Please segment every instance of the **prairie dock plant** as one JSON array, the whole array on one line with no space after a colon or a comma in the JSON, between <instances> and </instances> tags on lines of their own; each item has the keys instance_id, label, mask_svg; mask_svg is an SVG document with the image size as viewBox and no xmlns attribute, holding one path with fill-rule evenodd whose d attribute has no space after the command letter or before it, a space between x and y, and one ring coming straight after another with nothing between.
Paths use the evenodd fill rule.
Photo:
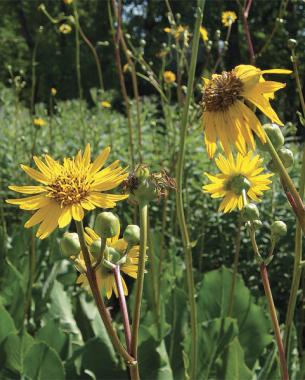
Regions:
<instances>
[{"instance_id":1,"label":"prairie dock plant","mask_svg":"<svg viewBox=\"0 0 305 380\"><path fill-rule=\"evenodd\" d=\"M25 227L28 228L40 223L39 227L36 234L40 239L44 239L58 227L62 228L68 225L72 220L81 221L84 217L85 211L92 210L97 207L108 208L113 208L117 202L126 199L129 195L117 195L104 192L116 188L128 175L125 169L120 168L118 161L113 162L111 165L101 170L110 153L110 148L104 149L98 157L92 162L90 158L90 146L88 143L83 155L80 150L75 158L65 158L62 164L52 158L48 155L45 156L45 162L35 156L33 158L38 170L22 164L21 168L33 179L40 185L28 186L9 186L10 189L17 192L31 195L30 197L6 200L7 203L18 205L21 209L29 211L35 211L34 215L26 222Z\"/></svg>"}]
</instances>

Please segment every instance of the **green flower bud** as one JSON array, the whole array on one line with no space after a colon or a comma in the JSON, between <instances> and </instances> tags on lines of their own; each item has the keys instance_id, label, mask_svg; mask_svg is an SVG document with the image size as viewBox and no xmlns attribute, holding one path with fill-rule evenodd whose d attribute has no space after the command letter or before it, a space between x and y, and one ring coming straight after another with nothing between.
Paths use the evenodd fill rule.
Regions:
<instances>
[{"instance_id":1,"label":"green flower bud","mask_svg":"<svg viewBox=\"0 0 305 380\"><path fill-rule=\"evenodd\" d=\"M294 162L294 157L292 151L284 147L282 147L278 150L278 154L281 159L283 164L286 167L284 168L288 168L292 166Z\"/></svg>"},{"instance_id":2,"label":"green flower bud","mask_svg":"<svg viewBox=\"0 0 305 380\"><path fill-rule=\"evenodd\" d=\"M251 203L244 205L243 213L243 217L246 221L250 221L257 220L259 217L259 211L256 205L252 203Z\"/></svg>"},{"instance_id":3,"label":"green flower bud","mask_svg":"<svg viewBox=\"0 0 305 380\"><path fill-rule=\"evenodd\" d=\"M107 257L106 255L104 256L108 258L106 259L109 261L110 261L115 264L115 263L121 259L121 255L119 251L112 247L108 247L107 253Z\"/></svg>"},{"instance_id":4,"label":"green flower bud","mask_svg":"<svg viewBox=\"0 0 305 380\"><path fill-rule=\"evenodd\" d=\"M278 170L272 159L271 162L270 160L266 166L268 170L274 173L277 173L278 171Z\"/></svg>"},{"instance_id":5,"label":"green flower bud","mask_svg":"<svg viewBox=\"0 0 305 380\"><path fill-rule=\"evenodd\" d=\"M277 124L273 123L271 124L267 123L269 124L264 124L263 127L266 133L271 141L273 145L276 150L282 146L283 146L284 142L284 137L280 128ZM267 145L268 144L261 144L262 149L264 150L268 150Z\"/></svg>"},{"instance_id":6,"label":"green flower bud","mask_svg":"<svg viewBox=\"0 0 305 380\"><path fill-rule=\"evenodd\" d=\"M294 39L289 39L288 42L288 48L292 50L293 49L296 47L297 43L298 42Z\"/></svg>"},{"instance_id":7,"label":"green flower bud","mask_svg":"<svg viewBox=\"0 0 305 380\"><path fill-rule=\"evenodd\" d=\"M276 241L287 234L287 227L285 223L281 221L274 221L271 226L271 238Z\"/></svg>"},{"instance_id":8,"label":"green flower bud","mask_svg":"<svg viewBox=\"0 0 305 380\"><path fill-rule=\"evenodd\" d=\"M100 236L104 238L110 238L115 236L119 233L120 229L120 223L118 217L111 212L103 212L98 214L96 220L95 219L94 231Z\"/></svg>"},{"instance_id":9,"label":"green flower bud","mask_svg":"<svg viewBox=\"0 0 305 380\"><path fill-rule=\"evenodd\" d=\"M126 242L131 245L135 245L139 243L140 239L140 230L139 226L135 225L128 225L125 230L123 237Z\"/></svg>"},{"instance_id":10,"label":"green flower bud","mask_svg":"<svg viewBox=\"0 0 305 380\"><path fill-rule=\"evenodd\" d=\"M72 256L78 256L81 250L79 239L77 233L70 233L66 232L63 236L60 241L60 248L62 253L66 258L70 258Z\"/></svg>"},{"instance_id":11,"label":"green flower bud","mask_svg":"<svg viewBox=\"0 0 305 380\"><path fill-rule=\"evenodd\" d=\"M252 221L252 225L255 231L256 230L257 230L262 227L263 224L262 224L261 220L257 219L256 219Z\"/></svg>"}]
</instances>

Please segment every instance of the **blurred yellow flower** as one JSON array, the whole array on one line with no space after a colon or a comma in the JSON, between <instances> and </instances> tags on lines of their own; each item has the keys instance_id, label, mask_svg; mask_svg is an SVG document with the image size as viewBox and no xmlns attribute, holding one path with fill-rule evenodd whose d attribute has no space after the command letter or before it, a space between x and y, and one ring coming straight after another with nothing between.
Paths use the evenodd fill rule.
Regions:
<instances>
[{"instance_id":1,"label":"blurred yellow flower","mask_svg":"<svg viewBox=\"0 0 305 380\"><path fill-rule=\"evenodd\" d=\"M68 24L64 23L59 26L59 31L64 34L68 34L72 31L72 27Z\"/></svg>"},{"instance_id":2,"label":"blurred yellow flower","mask_svg":"<svg viewBox=\"0 0 305 380\"><path fill-rule=\"evenodd\" d=\"M169 84L175 82L176 78L176 75L171 71L165 71L163 74L164 81Z\"/></svg>"},{"instance_id":3,"label":"blurred yellow flower","mask_svg":"<svg viewBox=\"0 0 305 380\"><path fill-rule=\"evenodd\" d=\"M42 126L46 125L46 121L44 119L40 118L36 118L33 120L33 124L37 127L44 127Z\"/></svg>"},{"instance_id":4,"label":"blurred yellow flower","mask_svg":"<svg viewBox=\"0 0 305 380\"><path fill-rule=\"evenodd\" d=\"M103 150L93 163L90 158L90 146L88 143L83 155L80 150L75 158L64 158L63 163L55 160L48 155L45 155L45 162L34 156L33 159L39 171L22 164L21 167L31 178L40 183L38 186L9 186L10 190L25 194L36 194L32 196L24 198L6 200L7 203L19 205L20 209L31 211L35 211L34 215L26 222L25 227L28 228L40 223L36 236L41 239L45 238L59 226L61 229L70 223L72 219L79 221L84 218L84 210L92 210L97 207L104 208L111 208L115 207L117 202L127 198L127 195L117 195L102 192L113 189L129 176L127 172L119 166L119 161L116 161L106 168L102 170L101 169L109 155L110 151L109 147Z\"/></svg>"},{"instance_id":5,"label":"blurred yellow flower","mask_svg":"<svg viewBox=\"0 0 305 380\"><path fill-rule=\"evenodd\" d=\"M126 62L123 66L123 72L126 73L129 69L129 64L127 63Z\"/></svg>"},{"instance_id":6,"label":"blurred yellow flower","mask_svg":"<svg viewBox=\"0 0 305 380\"><path fill-rule=\"evenodd\" d=\"M51 90L50 91L52 96L56 96L57 92L57 89L55 88L51 88Z\"/></svg>"},{"instance_id":7,"label":"blurred yellow flower","mask_svg":"<svg viewBox=\"0 0 305 380\"><path fill-rule=\"evenodd\" d=\"M165 27L164 30L165 33L171 33L171 28L169 27Z\"/></svg>"},{"instance_id":8,"label":"blurred yellow flower","mask_svg":"<svg viewBox=\"0 0 305 380\"><path fill-rule=\"evenodd\" d=\"M226 12L222 12L222 22L224 26L228 27L230 26L236 21L237 17L236 13L233 11L224 11Z\"/></svg>"},{"instance_id":9,"label":"blurred yellow flower","mask_svg":"<svg viewBox=\"0 0 305 380\"><path fill-rule=\"evenodd\" d=\"M176 26L173 28L168 27L164 28L164 32L172 34L176 39L179 39L181 35L187 32L187 28L181 25L177 26ZM188 36L187 37L188 39Z\"/></svg>"},{"instance_id":10,"label":"blurred yellow flower","mask_svg":"<svg viewBox=\"0 0 305 380\"><path fill-rule=\"evenodd\" d=\"M204 42L208 41L208 33L205 27L201 26L200 29L200 31L201 37Z\"/></svg>"},{"instance_id":11,"label":"blurred yellow flower","mask_svg":"<svg viewBox=\"0 0 305 380\"><path fill-rule=\"evenodd\" d=\"M292 71L280 69L262 70L250 65L240 65L228 72L225 71L220 74L214 74L210 80L204 78L204 87L202 103L203 107L203 121L204 137L209 157L213 157L217 148L217 139L228 157L231 153L231 145L235 146L239 152L245 155L247 151L247 144L253 151L255 147L253 132L258 136L262 143L266 143L266 136L261 124L252 109L248 107L244 101L251 103L267 116L271 121L279 125L283 124L271 106L270 101L274 96L274 93L286 85L283 83L271 81L267 81L263 78L263 74L288 74Z\"/></svg>"},{"instance_id":12,"label":"blurred yellow flower","mask_svg":"<svg viewBox=\"0 0 305 380\"><path fill-rule=\"evenodd\" d=\"M136 279L137 277L138 268L139 246L137 245L132 247L126 254L128 243L123 239L119 239L118 235L114 237L107 239L107 247L111 247L119 253L119 260L125 256L120 265L120 270L129 276ZM113 291L118 298L118 293L113 272L102 264L97 268L96 272L97 282L100 290L104 289L106 293L106 297L110 299ZM90 248L91 244L101 238L92 229L87 227L86 230L86 241ZM80 274L77 280L77 283L82 284L83 287L88 287L88 281L85 274ZM125 282L122 276L121 278L125 296L128 295L128 290ZM108 260L114 264L117 264L113 261L114 257L111 254ZM81 266L85 265L84 261L81 254L80 262Z\"/></svg>"},{"instance_id":13,"label":"blurred yellow flower","mask_svg":"<svg viewBox=\"0 0 305 380\"><path fill-rule=\"evenodd\" d=\"M111 103L110 103L107 101L101 101L100 105L104 108L111 108Z\"/></svg>"},{"instance_id":14,"label":"blurred yellow flower","mask_svg":"<svg viewBox=\"0 0 305 380\"><path fill-rule=\"evenodd\" d=\"M73 0L63 0L65 4L69 5L73 3Z\"/></svg>"},{"instance_id":15,"label":"blurred yellow flower","mask_svg":"<svg viewBox=\"0 0 305 380\"><path fill-rule=\"evenodd\" d=\"M221 172L221 173L214 175L206 173L205 174L212 183L203 186L202 191L211 194L211 198L223 198L218 211L230 212L237 208L240 210L244 207L242 192L244 191L249 198L254 201L260 201L259 197L263 195L263 192L271 188L267 186L273 182L269 179L273 174L272 173L266 174L260 174L264 170L262 166L261 168L262 160L259 155L255 155L250 151L244 156L238 153L235 160L232 155L228 158L226 158L221 154L215 161L217 166Z\"/></svg>"}]
</instances>

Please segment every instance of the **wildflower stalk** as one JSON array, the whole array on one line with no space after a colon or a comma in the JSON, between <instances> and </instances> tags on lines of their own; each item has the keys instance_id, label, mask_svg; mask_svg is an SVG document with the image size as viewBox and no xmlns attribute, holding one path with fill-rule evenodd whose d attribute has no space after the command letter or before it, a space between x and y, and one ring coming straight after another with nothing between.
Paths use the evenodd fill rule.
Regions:
<instances>
[{"instance_id":1,"label":"wildflower stalk","mask_svg":"<svg viewBox=\"0 0 305 380\"><path fill-rule=\"evenodd\" d=\"M123 321L124 330L127 349L127 350L130 354L131 342L131 333L129 320L128 311L125 298L120 271L120 267L117 265L118 266L114 266L113 271L114 276L119 298L120 308Z\"/></svg>"},{"instance_id":2,"label":"wildflower stalk","mask_svg":"<svg viewBox=\"0 0 305 380\"><path fill-rule=\"evenodd\" d=\"M75 58L76 60L76 64L77 82L78 86L79 98L82 99L83 97L83 91L81 81L81 77L80 58L80 40L79 35L80 37L80 31L79 18L75 3L74 1L73 5L74 9L73 10L74 19L75 23L75 36L76 54Z\"/></svg>"},{"instance_id":3,"label":"wildflower stalk","mask_svg":"<svg viewBox=\"0 0 305 380\"><path fill-rule=\"evenodd\" d=\"M36 269L36 251L35 236L34 231L30 231L30 237L29 258L29 267L28 274L29 272L28 279L27 290L26 292L24 309L23 320L23 324L28 316L29 318L31 306L32 293L35 275Z\"/></svg>"},{"instance_id":4,"label":"wildflower stalk","mask_svg":"<svg viewBox=\"0 0 305 380\"><path fill-rule=\"evenodd\" d=\"M137 361L138 338L140 318L142 297L144 280L145 264L145 260L147 245L147 224L148 206L146 202L139 202L140 226L140 246L139 255L138 270L136 284L136 289L134 307L133 311L132 326L131 348L130 353L135 359ZM137 364L133 370L133 374L132 380L139 379L138 367Z\"/></svg>"},{"instance_id":5,"label":"wildflower stalk","mask_svg":"<svg viewBox=\"0 0 305 380\"><path fill-rule=\"evenodd\" d=\"M79 238L81 250L83 254L86 267L86 275L97 307L102 320L105 326L107 332L111 340L114 347L117 351L124 359L129 366L133 366L136 364L135 360L126 350L121 343L112 325L111 320L103 300L100 293L97 282L96 275L91 263L89 250L86 243L85 239L85 235L82 221L75 221L77 231Z\"/></svg>"},{"instance_id":6,"label":"wildflower stalk","mask_svg":"<svg viewBox=\"0 0 305 380\"><path fill-rule=\"evenodd\" d=\"M255 55L251 37L248 21L249 12L252 4L252 0L248 0L246 1L244 6L242 6L239 0L237 0L238 3L241 9L241 13L242 17L244 31L248 48L249 52L250 62L252 66L255 62Z\"/></svg>"},{"instance_id":7,"label":"wildflower stalk","mask_svg":"<svg viewBox=\"0 0 305 380\"><path fill-rule=\"evenodd\" d=\"M96 49L94 46L85 34L82 29L79 23L78 26L80 35L91 51L93 55L96 65L98 76L100 89L103 90L104 90L104 85L102 71L100 60L97 53Z\"/></svg>"},{"instance_id":8,"label":"wildflower stalk","mask_svg":"<svg viewBox=\"0 0 305 380\"><path fill-rule=\"evenodd\" d=\"M304 205L300 196L298 192L295 187L293 182L274 147L268 136L266 136L267 141L266 144L273 161L275 165L279 172L284 190L289 201L299 221L302 230L305 235L305 214Z\"/></svg>"},{"instance_id":9,"label":"wildflower stalk","mask_svg":"<svg viewBox=\"0 0 305 380\"><path fill-rule=\"evenodd\" d=\"M255 257L258 262L264 289L265 295L267 299L269 312L278 349L282 380L289 380L288 368L287 366L284 348L279 324L274 303L269 281L267 266L259 252L256 240L255 234L255 230L251 222L247 222L247 225ZM244 189L242 193L244 205L248 204L247 195Z\"/></svg>"},{"instance_id":10,"label":"wildflower stalk","mask_svg":"<svg viewBox=\"0 0 305 380\"><path fill-rule=\"evenodd\" d=\"M134 167L135 160L134 157L134 151L133 134L131 118L130 103L126 88L122 67L120 53L120 44L121 22L121 5L120 0L117 7L115 0L113 0L112 5L117 23L117 30L115 33L113 20L112 15L110 2L108 2L108 12L111 29L114 44L115 56L115 60L119 76L120 85L123 98L124 99L127 118L129 138L129 142L130 156L132 167Z\"/></svg>"},{"instance_id":11,"label":"wildflower stalk","mask_svg":"<svg viewBox=\"0 0 305 380\"><path fill-rule=\"evenodd\" d=\"M293 276L290 293L287 312L286 315L284 338L285 351L287 359L289 355L289 351L291 328L295 311L296 304L297 292L299 287L302 270L302 232L300 223L297 220L295 239L295 250L294 261ZM295 53L294 49L292 49L292 56L291 56L296 83L302 109L303 117L305 117L305 103L303 95L302 90L297 64L297 57ZM303 151L302 162L299 187L299 193L302 201L304 197L305 187L305 145Z\"/></svg>"},{"instance_id":12,"label":"wildflower stalk","mask_svg":"<svg viewBox=\"0 0 305 380\"><path fill-rule=\"evenodd\" d=\"M231 286L230 291L228 306L227 316L230 317L232 314L234 303L234 296L236 284L238 269L240 251L241 235L241 218L239 218L235 242L235 252L234 256L233 273Z\"/></svg>"},{"instance_id":13,"label":"wildflower stalk","mask_svg":"<svg viewBox=\"0 0 305 380\"><path fill-rule=\"evenodd\" d=\"M212 71L212 73L215 73L221 61L225 54L225 49L223 52L219 51L218 57L216 61L215 65ZM227 45L231 34L232 26L233 23L231 22L228 27L228 28L224 44L224 48Z\"/></svg>"},{"instance_id":14,"label":"wildflower stalk","mask_svg":"<svg viewBox=\"0 0 305 380\"><path fill-rule=\"evenodd\" d=\"M189 303L190 307L192 341L191 356L190 378L195 380L197 371L197 314L195 296L195 290L192 263L192 250L184 213L182 188L183 182L183 173L185 154L185 148L187 133L187 129L189 108L193 91L193 87L200 35L199 29L202 22L205 0L198 0L197 14L192 47L192 51L186 98L183 110L180 132L180 144L178 158L176 178L177 186L177 194L176 203L178 220L182 238L185 256Z\"/></svg>"}]
</instances>

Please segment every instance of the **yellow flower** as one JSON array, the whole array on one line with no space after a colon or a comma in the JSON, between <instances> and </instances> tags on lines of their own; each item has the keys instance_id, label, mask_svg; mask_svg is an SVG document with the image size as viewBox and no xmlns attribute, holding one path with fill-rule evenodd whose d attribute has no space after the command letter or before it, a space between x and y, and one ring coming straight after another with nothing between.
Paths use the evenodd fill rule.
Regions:
<instances>
[{"instance_id":1,"label":"yellow flower","mask_svg":"<svg viewBox=\"0 0 305 380\"><path fill-rule=\"evenodd\" d=\"M101 169L109 155L110 151L109 147L103 150L99 156L91 164L90 153L90 146L88 143L83 155L80 150L75 158L64 158L62 164L45 154L45 162L34 156L33 159L39 171L22 164L21 168L32 178L41 184L37 186L9 186L10 190L25 194L36 194L26 198L5 200L8 203L17 205L24 210L35 211L34 215L25 223L25 227L28 228L40 223L36 236L41 239L45 238L59 226L61 229L70 223L72 218L77 221L84 219L84 210L92 210L97 207L104 208L112 208L116 206L116 202L127 198L127 195L118 195L103 193L116 187L129 176L127 172L119 166L119 161L115 161L109 166L102 170Z\"/></svg>"},{"instance_id":2,"label":"yellow flower","mask_svg":"<svg viewBox=\"0 0 305 380\"><path fill-rule=\"evenodd\" d=\"M187 28L182 26L183 25L179 25L174 28L166 27L163 29L165 33L169 33L175 37L177 39L179 39L181 35L185 32L187 32Z\"/></svg>"},{"instance_id":3,"label":"yellow flower","mask_svg":"<svg viewBox=\"0 0 305 380\"><path fill-rule=\"evenodd\" d=\"M72 27L68 24L64 23L59 26L59 31L64 34L68 34L72 31Z\"/></svg>"},{"instance_id":4,"label":"yellow flower","mask_svg":"<svg viewBox=\"0 0 305 380\"><path fill-rule=\"evenodd\" d=\"M42 126L46 125L46 121L44 119L40 118L35 118L33 121L34 125L37 127L44 127Z\"/></svg>"},{"instance_id":5,"label":"yellow flower","mask_svg":"<svg viewBox=\"0 0 305 380\"><path fill-rule=\"evenodd\" d=\"M126 73L129 69L129 64L127 63L126 62L123 66L123 72Z\"/></svg>"},{"instance_id":6,"label":"yellow flower","mask_svg":"<svg viewBox=\"0 0 305 380\"><path fill-rule=\"evenodd\" d=\"M165 33L171 33L171 28L167 27L165 27L164 30Z\"/></svg>"},{"instance_id":7,"label":"yellow flower","mask_svg":"<svg viewBox=\"0 0 305 380\"><path fill-rule=\"evenodd\" d=\"M134 246L126 253L128 243L123 239L119 239L119 234L113 238L107 239L107 246L115 249L120 254L120 258L125 257L120 265L120 270L129 276L136 279L137 277L138 267L139 247L138 245ZM96 274L99 290L104 289L108 300L112 295L113 291L118 298L118 293L114 276L112 270L107 268L102 264L97 268ZM90 228L86 227L86 233L85 237L90 250L92 243L101 238ZM85 274L81 274L77 279L77 283L81 284L85 287L88 287L88 281ZM121 278L125 296L128 295L128 290L125 282L122 276ZM82 267L85 265L84 261L81 253L80 263ZM109 261L111 262L113 258L109 256ZM91 262L94 262L91 257Z\"/></svg>"},{"instance_id":8,"label":"yellow flower","mask_svg":"<svg viewBox=\"0 0 305 380\"><path fill-rule=\"evenodd\" d=\"M274 174L260 174L263 170L262 164L262 160L257 154L255 157L251 151L244 156L238 153L235 160L231 154L230 158L225 158L221 153L215 161L221 173L214 175L205 173L211 182L210 184L203 186L202 190L205 192L210 193L212 198L224 198L219 207L219 211L230 212L237 208L242 209L244 205L242 194L242 189L244 188L248 197L254 201L260 201L259 197L263 195L263 191L270 189L269 185L272 181L268 179Z\"/></svg>"},{"instance_id":9,"label":"yellow flower","mask_svg":"<svg viewBox=\"0 0 305 380\"><path fill-rule=\"evenodd\" d=\"M171 71L165 71L163 74L164 81L169 84L175 82L176 78L176 75Z\"/></svg>"},{"instance_id":10,"label":"yellow flower","mask_svg":"<svg viewBox=\"0 0 305 380\"><path fill-rule=\"evenodd\" d=\"M202 39L204 42L208 41L208 33L205 27L201 26L200 28L200 32Z\"/></svg>"},{"instance_id":11,"label":"yellow flower","mask_svg":"<svg viewBox=\"0 0 305 380\"><path fill-rule=\"evenodd\" d=\"M226 12L222 12L222 22L224 26L228 27L230 26L236 21L237 17L236 13L233 11L224 11Z\"/></svg>"},{"instance_id":12,"label":"yellow flower","mask_svg":"<svg viewBox=\"0 0 305 380\"><path fill-rule=\"evenodd\" d=\"M55 88L51 88L51 90L50 91L52 96L56 96L57 92L57 89Z\"/></svg>"},{"instance_id":13,"label":"yellow flower","mask_svg":"<svg viewBox=\"0 0 305 380\"><path fill-rule=\"evenodd\" d=\"M65 4L69 5L73 3L73 0L63 0Z\"/></svg>"},{"instance_id":14,"label":"yellow flower","mask_svg":"<svg viewBox=\"0 0 305 380\"><path fill-rule=\"evenodd\" d=\"M283 125L276 113L271 106L270 101L276 91L284 87L284 83L263 80L262 74L288 74L292 71L280 69L262 70L250 65L239 65L229 72L224 72L212 75L212 80L204 79L203 108L203 126L205 134L204 139L210 159L214 156L217 146L217 140L227 156L231 153L231 145L235 145L239 152L245 155L247 151L247 144L253 151L255 148L255 142L252 132L254 132L264 144L266 141L265 133L259 120L251 109L243 101L249 102L261 111L273 122L280 125Z\"/></svg>"},{"instance_id":15,"label":"yellow flower","mask_svg":"<svg viewBox=\"0 0 305 380\"><path fill-rule=\"evenodd\" d=\"M111 103L110 103L107 101L103 101L100 103L103 108L111 108Z\"/></svg>"}]
</instances>

